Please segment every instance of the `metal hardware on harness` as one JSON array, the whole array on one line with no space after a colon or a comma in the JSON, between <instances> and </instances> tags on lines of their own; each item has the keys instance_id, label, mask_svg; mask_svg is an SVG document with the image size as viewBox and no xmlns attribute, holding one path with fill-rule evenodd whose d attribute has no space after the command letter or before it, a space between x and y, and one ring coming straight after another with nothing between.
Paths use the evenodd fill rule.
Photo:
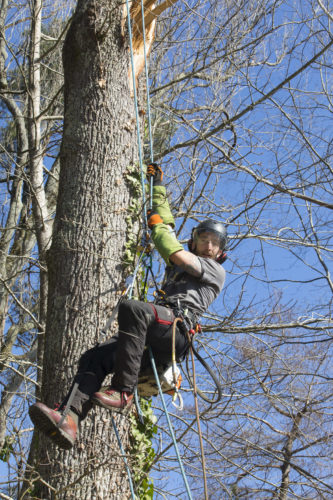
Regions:
<instances>
[{"instance_id":1,"label":"metal hardware on harness","mask_svg":"<svg viewBox=\"0 0 333 500\"><path fill-rule=\"evenodd\" d=\"M156 298L154 299L159 299L163 302L159 305L167 305L164 303L166 300L166 293L161 289L156 289L158 290L154 290L153 295Z\"/></svg>"},{"instance_id":2,"label":"metal hardware on harness","mask_svg":"<svg viewBox=\"0 0 333 500\"><path fill-rule=\"evenodd\" d=\"M137 247L137 251L142 252L143 252L148 255L149 254L152 252L153 248L153 247L152 243L149 242L150 238L150 235L148 231L147 231L142 235L141 242Z\"/></svg>"},{"instance_id":3,"label":"metal hardware on harness","mask_svg":"<svg viewBox=\"0 0 333 500\"><path fill-rule=\"evenodd\" d=\"M168 393L173 393L174 391L174 386L175 382L173 378L176 378L176 384L178 389L179 389L181 382L182 378L178 366L175 367L175 377L174 376L172 366L169 365L163 372L160 377L160 382L164 383L170 387Z\"/></svg>"},{"instance_id":4,"label":"metal hardware on harness","mask_svg":"<svg viewBox=\"0 0 333 500\"><path fill-rule=\"evenodd\" d=\"M198 333L201 333L202 331L201 325L198 323L195 324L195 329L192 328L188 330L188 333L193 336L192 337Z\"/></svg>"},{"instance_id":5,"label":"metal hardware on harness","mask_svg":"<svg viewBox=\"0 0 333 500\"><path fill-rule=\"evenodd\" d=\"M171 386L171 390L165 392L172 396L172 403L178 410L183 411L183 400L179 390L181 386L182 378L180 371L177 365L173 364L169 366L167 370L161 375L162 384L165 383ZM176 403L178 398L179 404Z\"/></svg>"}]
</instances>

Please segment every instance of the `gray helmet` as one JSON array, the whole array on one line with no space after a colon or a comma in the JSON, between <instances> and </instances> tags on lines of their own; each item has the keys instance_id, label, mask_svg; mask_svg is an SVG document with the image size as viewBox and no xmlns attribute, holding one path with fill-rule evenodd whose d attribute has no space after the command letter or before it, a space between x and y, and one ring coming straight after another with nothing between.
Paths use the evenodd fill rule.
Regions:
<instances>
[{"instance_id":1,"label":"gray helmet","mask_svg":"<svg viewBox=\"0 0 333 500\"><path fill-rule=\"evenodd\" d=\"M211 232L219 236L220 242L220 247L222 251L225 248L227 243L227 233L226 228L221 222L217 222L208 219L208 220L202 222L192 230L192 241L194 236L198 235L204 232Z\"/></svg>"},{"instance_id":2,"label":"gray helmet","mask_svg":"<svg viewBox=\"0 0 333 500\"><path fill-rule=\"evenodd\" d=\"M208 220L202 222L196 227L192 231L191 239L188 242L188 247L189 251L193 252L192 247L193 240L197 234L198 235L203 232L211 232L218 235L220 242L220 249L222 250L222 254L220 256L216 261L222 264L227 258L227 254L224 252L227 242L227 234L226 227L222 223L213 221L208 219Z\"/></svg>"}]
</instances>

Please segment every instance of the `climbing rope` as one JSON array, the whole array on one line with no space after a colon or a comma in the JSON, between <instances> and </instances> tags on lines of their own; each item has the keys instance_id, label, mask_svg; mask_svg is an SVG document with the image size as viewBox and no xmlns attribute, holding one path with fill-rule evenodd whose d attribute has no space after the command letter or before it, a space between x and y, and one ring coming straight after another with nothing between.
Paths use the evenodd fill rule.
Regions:
<instances>
[{"instance_id":1,"label":"climbing rope","mask_svg":"<svg viewBox=\"0 0 333 500\"><path fill-rule=\"evenodd\" d=\"M210 404L215 404L222 399L222 390L221 385L217 377L212 369L196 350L193 345L193 341L192 340L191 347L195 356L201 364L207 371L214 382L216 389L215 396L211 399L206 396L205 393L198 388L196 390L198 395L205 401ZM188 363L188 356L186 362L186 367L188 380L191 386L194 387L194 381L191 376Z\"/></svg>"},{"instance_id":2,"label":"climbing rope","mask_svg":"<svg viewBox=\"0 0 333 500\"><path fill-rule=\"evenodd\" d=\"M136 121L136 127L138 148L141 179L142 194L143 200L143 225L146 230L147 224L146 220L147 218L147 214L145 196L145 181L143 164L142 151L140 128L139 115L137 95L136 86L135 75L133 43L132 28L131 24L130 11L129 0L126 0L127 18L128 29L130 48L131 65L132 73L133 90L134 98L134 102Z\"/></svg>"},{"instance_id":3,"label":"climbing rope","mask_svg":"<svg viewBox=\"0 0 333 500\"><path fill-rule=\"evenodd\" d=\"M122 445L118 430L113 415L112 417L112 422L113 426L116 436L117 440L125 466L128 476L131 494L132 499L135 500L137 499L136 494L135 496L132 478L130 468L129 468L127 460L124 449Z\"/></svg>"},{"instance_id":4,"label":"climbing rope","mask_svg":"<svg viewBox=\"0 0 333 500\"><path fill-rule=\"evenodd\" d=\"M143 37L144 59L145 69L146 91L147 108L148 126L148 131L150 151L150 162L153 163L154 159L153 146L153 142L151 122L150 104L149 83L149 78L147 61L146 44L145 28L144 9L143 0L141 0L141 9L142 23Z\"/></svg>"},{"instance_id":5,"label":"climbing rope","mask_svg":"<svg viewBox=\"0 0 333 500\"><path fill-rule=\"evenodd\" d=\"M178 322L182 322L182 318L176 317L173 323L172 332L172 370L174 390L174 394L172 402L179 410L183 410L183 401L178 389L177 365L176 362L176 336L177 324ZM178 396L179 402L179 406L177 406L175 402L177 398Z\"/></svg>"},{"instance_id":6,"label":"climbing rope","mask_svg":"<svg viewBox=\"0 0 333 500\"><path fill-rule=\"evenodd\" d=\"M201 455L201 459L203 471L204 488L205 500L208 500L207 475L206 472L206 467L204 449L200 421L200 416L198 402L198 397L196 384L195 367L194 357L193 350L193 336L189 333L187 333L190 346L190 350L192 363L193 379L193 392L195 404L195 409L197 425L200 445Z\"/></svg>"},{"instance_id":7,"label":"climbing rope","mask_svg":"<svg viewBox=\"0 0 333 500\"><path fill-rule=\"evenodd\" d=\"M146 247L146 242L144 238L147 240L147 211L145 195L145 176L143 163L138 104L136 87L133 51L133 41L129 0L126 0L127 17L132 75L137 137L142 191L143 211L143 223L144 233L142 246ZM155 362L151 348L149 347L150 360L153 370L164 410L176 452L187 493L190 500L192 500L191 492L188 483L178 448L177 443L165 402L158 375ZM144 9L143 0L141 0L142 31L143 41L147 102L148 130L149 135L150 157L150 161L154 162L150 106L149 85L146 46L145 30ZM146 274L143 291L144 295L148 282L148 275L150 271L156 286L156 282L152 268L152 260L150 255L150 261L148 265L143 259L146 250L144 249L140 256L132 278L132 283L128 290L128 297L132 297L133 290L136 277L142 262L146 265ZM176 376L175 365L176 367L175 341L177 322L181 321L178 317L174 323L173 327L172 346L172 368L174 383L176 386ZM203 458L205 489L205 498L207 498L207 492L206 475L204 463L203 446L201 440L201 450ZM126 461L126 458L122 452L130 483L132 495L133 495L130 471ZM151 176L150 181L150 209L152 208L153 180ZM195 399L197 403L195 380L195 372L193 368L193 378ZM113 422L120 448L121 444L114 421ZM201 436L200 423L198 420L198 428ZM138 407L138 400L136 392L135 399ZM194 365L193 351L192 353L192 362Z\"/></svg>"},{"instance_id":8,"label":"climbing rope","mask_svg":"<svg viewBox=\"0 0 333 500\"><path fill-rule=\"evenodd\" d=\"M192 500L192 495L190 490L185 472L182 461L180 456L178 447L175 435L173 429L168 411L166 405L163 393L161 387L157 370L155 362L151 348L149 347L150 360L153 370L160 397L161 398L164 411L167 421L170 432L180 467L185 486L189 499Z\"/></svg>"}]
</instances>

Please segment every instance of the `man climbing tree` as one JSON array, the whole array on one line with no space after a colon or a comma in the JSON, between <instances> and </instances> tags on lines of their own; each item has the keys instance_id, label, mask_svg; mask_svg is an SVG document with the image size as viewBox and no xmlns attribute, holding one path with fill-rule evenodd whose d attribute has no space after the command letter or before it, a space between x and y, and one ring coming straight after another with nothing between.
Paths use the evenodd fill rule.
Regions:
<instances>
[{"instance_id":1,"label":"man climbing tree","mask_svg":"<svg viewBox=\"0 0 333 500\"><path fill-rule=\"evenodd\" d=\"M188 251L184 250L172 231L174 219L169 207L164 186L162 185L163 173L159 165L151 164L148 168L148 177L153 176L153 210L149 215L148 224L152 231L152 238L158 251L167 264L167 272L161 295L155 304L132 300L123 300L120 304L118 316L119 333L108 341L86 352L80 359L79 369L73 383L79 387L74 389L70 405L65 414L63 414L72 392L67 395L57 411L39 402L30 407L30 416L36 427L49 437L58 445L66 449L72 447L76 439L79 420L83 420L94 403L108 409L119 411L127 410L132 404L134 389L137 383L140 368L144 368L150 363L144 346L150 346L157 364L168 364L171 360L172 334L173 323L178 314L184 319L182 326L177 327L175 348L178 360L186 353L188 346L186 331L186 325L194 326L197 322L198 318L209 306L221 291L225 280L225 271L220 265L225 258L224 250L227 242L226 230L223 224L209 220L202 222L193 230ZM109 373L114 373L110 387L100 392L103 380Z\"/></svg>"}]
</instances>

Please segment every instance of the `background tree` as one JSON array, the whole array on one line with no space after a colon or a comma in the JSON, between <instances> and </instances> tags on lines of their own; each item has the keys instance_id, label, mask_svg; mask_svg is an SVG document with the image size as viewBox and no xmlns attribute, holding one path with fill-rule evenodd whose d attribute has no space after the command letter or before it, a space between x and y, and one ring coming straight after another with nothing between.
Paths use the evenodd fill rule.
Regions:
<instances>
[{"instance_id":1,"label":"background tree","mask_svg":"<svg viewBox=\"0 0 333 500\"><path fill-rule=\"evenodd\" d=\"M204 319L205 330L200 349L220 375L224 385L224 399L212 409L202 403L201 409L211 497L286 498L292 497L327 498L332 490L330 459L332 397L330 383L332 278L330 274L332 186L331 145L331 19L329 3L316 0L306 2L288 1L179 3L160 20L150 66L155 156L162 160L169 178L179 235L185 241L193 225L207 216L227 220L231 239L227 268L228 280L223 294ZM129 164L137 161L136 141L128 76L129 61L126 43L116 47L119 55L111 70L112 58L102 67L113 32L119 34L120 12L113 11L109 32L103 3L87 11L78 9L75 28L86 17L88 35L77 43L72 31L70 48L88 46L74 87L66 87L67 110L72 110L65 125L61 201L70 189L81 194L81 205L68 200L64 211L58 210L52 248L47 254L55 194L62 109L59 58L68 12L57 6L43 4L42 59L36 51L37 3L33 12L34 23L27 25L28 11L2 1L1 17L2 179L2 278L1 313L3 317L1 431L6 423L8 436L2 435L2 456L9 456L10 482L5 494L13 495L25 465L27 441L26 401L30 402L37 342L43 335L46 310L45 251L51 264L50 283L49 331L58 330L52 338L63 355L62 363L47 347L44 366L54 366L59 379L56 387L44 371L52 402L61 395L83 346L93 345L116 297L111 287L117 288L122 279L119 264L127 236L122 228L130 193L122 177ZM115 446L109 454L112 432L99 411L85 427L78 449L71 455L54 451L46 458L41 441L38 455L53 464L42 476L61 495L99 495L108 499L125 484L115 464L120 464ZM187 400L186 413L174 412L173 418L182 441L182 454L195 496L203 498L200 457L191 399ZM184 496L182 481L177 482L167 434L154 462L155 491ZM120 118L111 97L120 89L126 111ZM35 90L39 76L28 68L32 61L40 65L42 91ZM64 276L61 290L56 290L55 279L60 272L72 277L68 285ZM198 385L213 390L205 374L198 373ZM154 400L162 434L165 426L158 402ZM92 122L104 133L84 135ZM77 97L80 89L89 100L86 108ZM43 168L44 202L37 174ZM67 67L75 75L75 56ZM108 35L99 40L100 26ZM56 313L58 309L68 313L66 319ZM43 349L39 342L39 367ZM122 486L113 485L116 476ZM40 268L43 277L35 279ZM166 480L172 472L172 485Z\"/></svg>"},{"instance_id":2,"label":"background tree","mask_svg":"<svg viewBox=\"0 0 333 500\"><path fill-rule=\"evenodd\" d=\"M46 282L43 258L36 248L37 239L40 248L48 248L57 189L58 162L54 157L56 150L52 137L60 131L56 115L63 111L60 93L63 78L55 69L59 64L60 54L57 41L62 21L62 4L48 5L48 16L53 18L52 28L47 24L42 42L40 28L40 10L37 3L30 12L28 4L23 3L20 9L11 2L3 1L1 5L1 63L1 148L2 198L1 219L2 223L1 250L1 355L2 389L0 415L1 428L0 435L0 445L3 460L9 458L14 442L18 444L13 460L14 477L20 478L24 470L27 439L27 431L25 421L22 417L26 411L27 396L36 382L32 369L40 360L43 345L38 342L45 318ZM41 46L45 56L42 65L40 59ZM27 30L27 19L32 22ZM47 170L43 161L48 162Z\"/></svg>"}]
</instances>

